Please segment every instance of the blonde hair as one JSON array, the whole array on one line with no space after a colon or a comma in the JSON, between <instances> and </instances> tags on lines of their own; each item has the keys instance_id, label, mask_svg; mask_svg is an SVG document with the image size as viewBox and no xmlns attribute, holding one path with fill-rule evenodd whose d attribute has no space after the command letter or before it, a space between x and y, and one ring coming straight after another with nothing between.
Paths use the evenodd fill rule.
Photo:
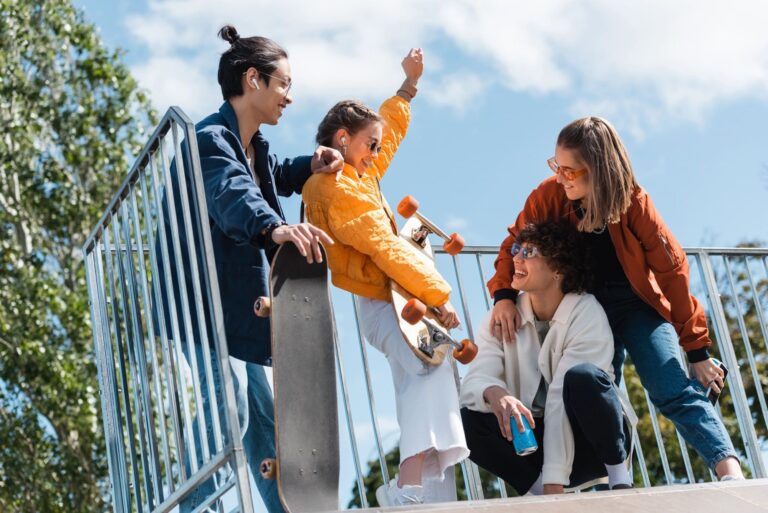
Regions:
<instances>
[{"instance_id":1,"label":"blonde hair","mask_svg":"<svg viewBox=\"0 0 768 513\"><path fill-rule=\"evenodd\" d=\"M557 145L563 148L575 151L589 169L589 181L590 193L584 198L582 206L585 213L578 226L579 230L586 232L599 230L609 223L616 223L630 206L632 195L637 186L631 163L626 150L615 128L606 120L599 117L592 116L575 120L562 129L557 140Z\"/></svg>"}]
</instances>

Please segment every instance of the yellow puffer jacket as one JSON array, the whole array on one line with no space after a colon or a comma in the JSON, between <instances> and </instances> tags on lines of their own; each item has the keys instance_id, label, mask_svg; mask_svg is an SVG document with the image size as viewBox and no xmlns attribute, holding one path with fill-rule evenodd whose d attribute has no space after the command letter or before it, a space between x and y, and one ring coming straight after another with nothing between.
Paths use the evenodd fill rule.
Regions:
<instances>
[{"instance_id":1,"label":"yellow puffer jacket","mask_svg":"<svg viewBox=\"0 0 768 513\"><path fill-rule=\"evenodd\" d=\"M399 96L392 96L381 105L380 113L385 123L382 140L382 150L364 176L360 177L354 168L346 164L338 181L333 174L314 174L304 185L302 192L307 220L328 233L336 243L326 248L334 285L358 295L379 300L390 300L389 279L393 280L428 305L440 306L447 302L451 288L433 267L423 262L408 243L398 236L394 215L381 194L378 181L382 178L407 130L410 119L410 104Z\"/></svg>"}]
</instances>

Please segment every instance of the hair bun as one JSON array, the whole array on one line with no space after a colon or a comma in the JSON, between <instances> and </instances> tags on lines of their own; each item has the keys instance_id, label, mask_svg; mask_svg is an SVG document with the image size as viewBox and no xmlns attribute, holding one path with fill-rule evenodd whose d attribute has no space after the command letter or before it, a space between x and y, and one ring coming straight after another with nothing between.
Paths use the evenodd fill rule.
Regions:
<instances>
[{"instance_id":1,"label":"hair bun","mask_svg":"<svg viewBox=\"0 0 768 513\"><path fill-rule=\"evenodd\" d=\"M233 45L241 38L234 26L230 25L225 25L219 30L218 35L224 40L228 42Z\"/></svg>"}]
</instances>

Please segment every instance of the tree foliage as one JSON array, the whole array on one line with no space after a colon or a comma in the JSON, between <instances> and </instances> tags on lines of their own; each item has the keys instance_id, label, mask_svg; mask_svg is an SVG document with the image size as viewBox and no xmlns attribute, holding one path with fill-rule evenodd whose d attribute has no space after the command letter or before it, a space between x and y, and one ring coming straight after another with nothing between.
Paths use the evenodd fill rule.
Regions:
<instances>
[{"instance_id":1,"label":"tree foliage","mask_svg":"<svg viewBox=\"0 0 768 513\"><path fill-rule=\"evenodd\" d=\"M94 29L67 0L0 0L0 124L3 128L0 138L0 505L4 511L71 512L104 510L107 493L107 470L89 320L88 298L80 249L129 167L131 156L140 151L146 125L155 121L148 101L121 61L121 55L104 47Z\"/></svg>"}]
</instances>

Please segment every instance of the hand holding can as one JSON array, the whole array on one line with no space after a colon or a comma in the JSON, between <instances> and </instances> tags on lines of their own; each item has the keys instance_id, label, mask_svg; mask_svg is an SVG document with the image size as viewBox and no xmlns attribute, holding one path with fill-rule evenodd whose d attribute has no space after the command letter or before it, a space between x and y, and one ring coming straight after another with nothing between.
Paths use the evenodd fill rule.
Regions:
<instances>
[{"instance_id":1,"label":"hand holding can","mask_svg":"<svg viewBox=\"0 0 768 513\"><path fill-rule=\"evenodd\" d=\"M510 418L510 425L514 427L512 429L513 439L513 443L516 453L520 456L527 456L537 451L538 445L533 431L530 426L529 422L525 416L519 416L525 430L521 432L517 429L514 416Z\"/></svg>"}]
</instances>

